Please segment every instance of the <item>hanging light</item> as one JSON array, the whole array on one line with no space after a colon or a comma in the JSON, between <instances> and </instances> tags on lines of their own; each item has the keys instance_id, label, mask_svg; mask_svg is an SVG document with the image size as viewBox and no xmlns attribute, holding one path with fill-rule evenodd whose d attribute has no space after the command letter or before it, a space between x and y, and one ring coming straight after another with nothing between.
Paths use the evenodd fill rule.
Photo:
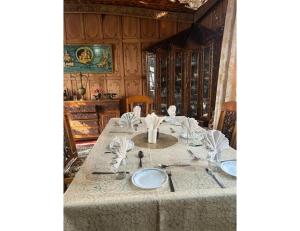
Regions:
<instances>
[{"instance_id":1,"label":"hanging light","mask_svg":"<svg viewBox=\"0 0 300 231\"><path fill-rule=\"evenodd\" d=\"M201 6L207 2L207 0L178 0L180 3L185 4L189 4L185 7L193 9L194 10L196 10ZM175 0L171 0L169 1L175 2Z\"/></svg>"}]
</instances>

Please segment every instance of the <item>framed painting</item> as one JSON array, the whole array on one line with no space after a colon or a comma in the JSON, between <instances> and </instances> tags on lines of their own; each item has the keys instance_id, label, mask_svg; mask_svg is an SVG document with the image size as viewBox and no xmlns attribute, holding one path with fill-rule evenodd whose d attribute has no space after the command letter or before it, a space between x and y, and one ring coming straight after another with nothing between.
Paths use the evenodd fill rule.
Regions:
<instances>
[{"instance_id":1,"label":"framed painting","mask_svg":"<svg viewBox=\"0 0 300 231\"><path fill-rule=\"evenodd\" d=\"M102 44L95 44L93 45L64 45L64 73L73 73L77 72L88 73L113 73L112 49L112 45Z\"/></svg>"}]
</instances>

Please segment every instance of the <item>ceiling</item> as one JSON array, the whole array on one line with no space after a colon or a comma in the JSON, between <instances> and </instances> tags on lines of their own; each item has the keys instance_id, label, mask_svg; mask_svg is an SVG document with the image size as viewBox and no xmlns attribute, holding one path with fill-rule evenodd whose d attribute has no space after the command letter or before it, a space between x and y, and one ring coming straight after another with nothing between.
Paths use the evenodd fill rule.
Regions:
<instances>
[{"instance_id":1,"label":"ceiling","mask_svg":"<svg viewBox=\"0 0 300 231\"><path fill-rule=\"evenodd\" d=\"M186 7L185 8L185 4L182 4L177 1L173 2L169 0L64 0L65 5L66 4L98 4L113 5L124 6L135 7L151 9L166 11L173 12L190 13L194 13L195 11Z\"/></svg>"}]
</instances>

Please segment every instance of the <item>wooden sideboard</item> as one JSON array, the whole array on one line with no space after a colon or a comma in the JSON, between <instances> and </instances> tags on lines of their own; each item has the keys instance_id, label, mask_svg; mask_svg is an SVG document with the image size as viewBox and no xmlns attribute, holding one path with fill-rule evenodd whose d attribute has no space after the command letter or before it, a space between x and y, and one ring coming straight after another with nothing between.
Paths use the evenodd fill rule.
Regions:
<instances>
[{"instance_id":1,"label":"wooden sideboard","mask_svg":"<svg viewBox=\"0 0 300 231\"><path fill-rule=\"evenodd\" d=\"M104 99L103 100L83 101L64 101L64 112L68 117L71 127L73 135L75 141L86 140L93 140L97 139L108 122L110 118L120 117L120 99Z\"/></svg>"}]
</instances>

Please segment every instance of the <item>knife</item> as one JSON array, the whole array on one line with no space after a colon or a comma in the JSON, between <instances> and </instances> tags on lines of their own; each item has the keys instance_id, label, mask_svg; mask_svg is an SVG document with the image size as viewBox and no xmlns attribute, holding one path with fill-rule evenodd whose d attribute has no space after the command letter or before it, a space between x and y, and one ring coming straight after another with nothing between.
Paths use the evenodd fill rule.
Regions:
<instances>
[{"instance_id":1,"label":"knife","mask_svg":"<svg viewBox=\"0 0 300 231\"><path fill-rule=\"evenodd\" d=\"M121 172L115 172L117 173L113 172L92 172L92 174L112 174L123 173ZM128 174L131 172L126 172Z\"/></svg>"},{"instance_id":2,"label":"knife","mask_svg":"<svg viewBox=\"0 0 300 231\"><path fill-rule=\"evenodd\" d=\"M226 187L222 184L224 183L222 183L218 180L210 169L206 168L206 172L211 176L212 176L212 177L217 183L221 188L225 188Z\"/></svg>"},{"instance_id":3,"label":"knife","mask_svg":"<svg viewBox=\"0 0 300 231\"><path fill-rule=\"evenodd\" d=\"M122 133L133 134L133 132L123 131L109 131L109 133Z\"/></svg>"},{"instance_id":4,"label":"knife","mask_svg":"<svg viewBox=\"0 0 300 231\"><path fill-rule=\"evenodd\" d=\"M167 171L167 174L169 178L170 191L172 192L176 192L175 191L173 183L171 176L172 176L171 171Z\"/></svg>"}]
</instances>

